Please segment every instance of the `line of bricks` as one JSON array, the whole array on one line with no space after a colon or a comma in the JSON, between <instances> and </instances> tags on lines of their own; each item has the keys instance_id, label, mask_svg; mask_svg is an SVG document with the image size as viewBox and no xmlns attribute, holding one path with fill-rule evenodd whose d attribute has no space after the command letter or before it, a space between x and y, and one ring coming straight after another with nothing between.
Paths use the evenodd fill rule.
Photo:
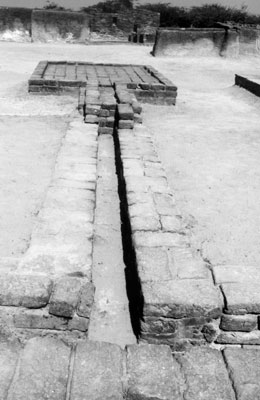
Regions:
<instances>
[{"instance_id":1,"label":"line of bricks","mask_svg":"<svg viewBox=\"0 0 260 400\"><path fill-rule=\"evenodd\" d=\"M225 300L223 312L221 316L219 328L212 329L212 335L211 340L223 345L227 344L244 345L260 345L260 295L259 291L260 279L260 275L259 268L255 266L235 265L217 265L212 267L215 282L221 289Z\"/></svg>"},{"instance_id":2,"label":"line of bricks","mask_svg":"<svg viewBox=\"0 0 260 400\"><path fill-rule=\"evenodd\" d=\"M158 156L150 133L145 127L135 126L133 130L119 129L118 134L127 196L129 217L131 226L133 243L136 255L137 268L142 290L143 316L141 324L140 340L152 343L159 343L170 344L173 349L181 350L190 344L201 344L206 342L204 331L209 322L215 321L220 317L223 306L223 300L220 290L214 286L211 272L194 249L190 248L189 237L181 218L168 185L166 175Z\"/></svg>"},{"instance_id":3,"label":"line of bricks","mask_svg":"<svg viewBox=\"0 0 260 400\"><path fill-rule=\"evenodd\" d=\"M75 62L53 62L43 61L38 64L29 81L29 92L34 93L60 93L64 91L73 91L80 89L83 94L85 86L95 86L95 90L101 87L106 88L112 88L115 84L124 85L135 95L139 101L155 104L172 105L176 104L177 91L177 87L171 82L152 67L147 66L116 64L94 64L88 63L84 64ZM82 96L80 95L79 109L82 105Z\"/></svg>"},{"instance_id":4,"label":"line of bricks","mask_svg":"<svg viewBox=\"0 0 260 400\"><path fill-rule=\"evenodd\" d=\"M145 345L130 345L124 350L113 344L89 341L79 341L76 346L71 347L58 340L51 338L34 338L29 340L23 349L17 344L0 342L0 355L1 359L0 372L0 398L6 400L42 400L47 398L53 400L67 399L71 400L100 399L131 400L136 399L149 400L153 398L160 400L189 400L208 399L231 400L258 399L260 386L259 381L260 365L259 350L241 349L226 349L223 353L203 347L194 348L184 354L172 354L169 346Z\"/></svg>"},{"instance_id":5,"label":"line of bricks","mask_svg":"<svg viewBox=\"0 0 260 400\"><path fill-rule=\"evenodd\" d=\"M92 283L92 268L93 226L96 196L97 154L97 129L86 128L79 119L70 123L69 128L64 138L57 158L52 180L47 192L43 205L38 215L32 232L30 245L27 251L20 260L13 274L3 273L0 277L0 305L5 307L0 308L1 322L7 321L11 328L44 329L62 331L66 330L87 332L90 314L94 296L94 287Z\"/></svg>"}]
</instances>

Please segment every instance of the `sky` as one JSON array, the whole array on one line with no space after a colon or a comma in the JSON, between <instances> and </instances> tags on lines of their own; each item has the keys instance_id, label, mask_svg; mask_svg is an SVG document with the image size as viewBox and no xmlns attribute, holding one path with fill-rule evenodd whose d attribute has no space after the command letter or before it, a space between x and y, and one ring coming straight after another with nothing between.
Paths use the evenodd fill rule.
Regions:
<instances>
[{"instance_id":1,"label":"sky","mask_svg":"<svg viewBox=\"0 0 260 400\"><path fill-rule=\"evenodd\" d=\"M169 3L170 5L187 7L199 5L207 3L208 4L216 3L233 7L237 7L239 8L244 4L248 6L248 11L260 15L260 0L138 0L139 4L150 3L156 3L160 2L165 3ZM0 0L0 6L7 6L11 7L14 6L19 7L40 8L44 6L47 2L47 0ZM53 0L56 4L76 10L80 9L80 7L96 4L99 0Z\"/></svg>"}]
</instances>

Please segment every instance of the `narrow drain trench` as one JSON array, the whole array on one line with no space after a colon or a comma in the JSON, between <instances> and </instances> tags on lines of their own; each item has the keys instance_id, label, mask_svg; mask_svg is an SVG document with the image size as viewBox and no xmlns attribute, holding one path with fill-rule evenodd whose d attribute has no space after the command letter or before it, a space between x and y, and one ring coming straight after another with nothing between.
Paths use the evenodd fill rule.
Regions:
<instances>
[{"instance_id":1,"label":"narrow drain trench","mask_svg":"<svg viewBox=\"0 0 260 400\"><path fill-rule=\"evenodd\" d=\"M126 192L126 188L123 171L118 134L118 116L116 111L113 135L102 134L98 136L99 144L98 161L97 197L94 227L93 258L93 282L96 287L95 298L90 321L89 332L89 340L107 341L118 344L123 347L127 344L136 343L140 335L140 321L142 317L143 303L140 283L137 271L135 251L133 247Z\"/></svg>"},{"instance_id":2,"label":"narrow drain trench","mask_svg":"<svg viewBox=\"0 0 260 400\"><path fill-rule=\"evenodd\" d=\"M116 167L116 171L118 179L118 193L120 201L121 230L123 250L123 257L126 268L125 269L126 289L129 302L129 307L130 315L133 331L137 339L140 337L140 324L143 314L143 298L141 288L141 284L138 275L137 269L136 256L132 241L132 235L130 221L128 211L128 206L126 192L126 186L123 172L123 168L120 151L120 147L118 135L118 120L116 119L114 134L115 155Z\"/></svg>"}]
</instances>

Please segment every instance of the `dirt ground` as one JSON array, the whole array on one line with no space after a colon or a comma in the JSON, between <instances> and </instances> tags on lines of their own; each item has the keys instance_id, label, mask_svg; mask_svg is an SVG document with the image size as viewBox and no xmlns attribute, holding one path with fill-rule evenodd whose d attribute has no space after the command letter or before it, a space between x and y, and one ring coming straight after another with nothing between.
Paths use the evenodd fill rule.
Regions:
<instances>
[{"instance_id":1,"label":"dirt ground","mask_svg":"<svg viewBox=\"0 0 260 400\"><path fill-rule=\"evenodd\" d=\"M0 145L1 149L0 256L18 255L26 249L34 216L38 211L51 175L59 145L66 128L67 117L75 111L76 99L62 96L32 96L27 93L27 81L39 60L77 60L101 62L123 62L153 65L174 82L179 89L176 107L159 107L145 106L144 122L154 133L161 158L166 168L170 184L175 194L179 208L192 228L192 242L202 251L203 257L213 264L228 263L258 264L260 257L259 248L260 234L260 165L259 161L260 145L260 100L242 89L233 87L235 73L258 73L257 58L234 60L215 58L176 58L172 59L154 58L150 55L151 47L129 45L106 45L90 46L51 44L11 43L1 42L0 47Z\"/></svg>"}]
</instances>

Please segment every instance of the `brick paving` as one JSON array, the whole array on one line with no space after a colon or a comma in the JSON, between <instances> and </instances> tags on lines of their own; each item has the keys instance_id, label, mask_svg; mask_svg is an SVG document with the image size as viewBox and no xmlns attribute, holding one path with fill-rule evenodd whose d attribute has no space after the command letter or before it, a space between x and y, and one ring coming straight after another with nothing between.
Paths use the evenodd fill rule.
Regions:
<instances>
[{"instance_id":1,"label":"brick paving","mask_svg":"<svg viewBox=\"0 0 260 400\"><path fill-rule=\"evenodd\" d=\"M123 349L114 344L94 341L79 341L72 346L66 344L60 340L47 337L30 339L23 348L19 343L0 342L0 356L2 361L0 367L0 389L1 399L12 400L41 400L45 399L58 400L62 398L70 400L129 399L136 399L149 400L153 398L160 400L196 400L200 399L209 400L238 400L259 399L259 379L260 367L258 350L242 349L227 349L222 352L204 347L196 347L182 354L172 354L170 347L163 345L130 345Z\"/></svg>"},{"instance_id":2,"label":"brick paving","mask_svg":"<svg viewBox=\"0 0 260 400\"><path fill-rule=\"evenodd\" d=\"M29 93L49 94L68 92L73 92L78 93L78 88L83 88L90 85L90 90L97 87L103 87L107 88L122 84L126 86L128 90L135 94L138 100L144 100L146 103L171 105L176 103L177 88L174 84L151 66L118 64L100 64L73 62L56 62L40 61L29 80ZM84 97L84 89L79 95L82 100L82 92Z\"/></svg>"},{"instance_id":3,"label":"brick paving","mask_svg":"<svg viewBox=\"0 0 260 400\"><path fill-rule=\"evenodd\" d=\"M64 399L68 400L105 399L212 400L259 399L259 362L258 349L259 339L258 320L259 316L258 273L255 268L235 267L231 270L220 264L211 270L191 244L189 234L168 184L166 173L157 153L151 132L142 123L142 101L150 102L149 97L141 96L137 91L147 92L145 69L137 67L120 68L124 82L113 84L118 76L113 66L100 65L92 71L91 83L79 89L79 110L84 116L85 124L77 117L72 120L59 152L52 179L33 231L29 248L15 267L12 275L7 273L0 275L0 311L1 331L0 354L0 397L7 400ZM65 78L74 82L78 75L86 73L86 69L67 63ZM62 77L63 72L54 64L47 64L45 80ZM134 258L130 267L122 251L126 240ZM131 274L138 273L132 281L127 300L125 286L129 285L129 275L124 283L123 268ZM139 318L139 331L131 332L128 299L130 303L131 317ZM120 223L129 224L130 238L121 237ZM129 85L136 77L142 81L138 90ZM169 92L176 92L176 87L169 84ZM120 336L122 325L126 329ZM158 97L162 88L159 82Z\"/></svg>"}]
</instances>

